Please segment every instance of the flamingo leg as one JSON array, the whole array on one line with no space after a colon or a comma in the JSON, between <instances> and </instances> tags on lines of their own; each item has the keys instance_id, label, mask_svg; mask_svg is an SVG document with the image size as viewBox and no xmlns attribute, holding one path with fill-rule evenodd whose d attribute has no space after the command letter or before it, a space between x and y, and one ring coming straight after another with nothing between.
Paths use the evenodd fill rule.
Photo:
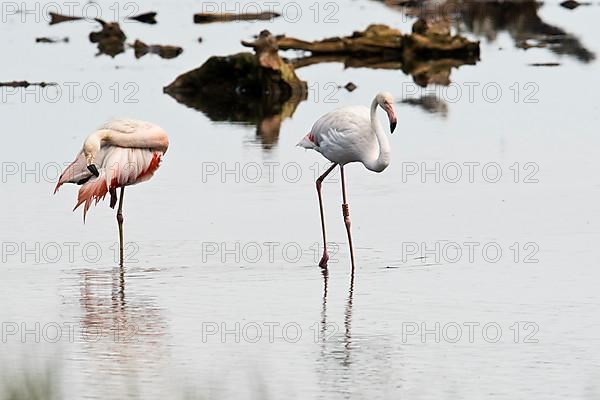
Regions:
<instances>
[{"instance_id":1,"label":"flamingo leg","mask_svg":"<svg viewBox=\"0 0 600 400\"><path fill-rule=\"evenodd\" d=\"M349 215L349 207L347 203L345 180L343 165L340 165L341 176L342 192L343 199L342 210L345 224L348 237L351 258L352 270L354 273L355 265L354 252L353 248L351 232L351 223Z\"/></svg>"},{"instance_id":2,"label":"flamingo leg","mask_svg":"<svg viewBox=\"0 0 600 400\"><path fill-rule=\"evenodd\" d=\"M324 172L316 181L316 185L318 196L320 212L323 240L324 249L322 257L318 265L322 268L327 268L327 264L329 257L327 250L326 228L325 225L323 203L321 189L322 183L326 176L330 174L337 165L336 163L333 163L331 167Z\"/></svg>"},{"instance_id":3,"label":"flamingo leg","mask_svg":"<svg viewBox=\"0 0 600 400\"><path fill-rule=\"evenodd\" d=\"M123 228L123 216L122 212L124 193L124 185L121 188L119 199L119 205L116 216L118 224L119 234L120 246L119 250L120 258L120 266L123 266L124 257Z\"/></svg>"},{"instance_id":4,"label":"flamingo leg","mask_svg":"<svg viewBox=\"0 0 600 400\"><path fill-rule=\"evenodd\" d=\"M112 210L116 206L118 198L117 195L116 190L115 188L111 188L109 191L110 195L110 207Z\"/></svg>"}]
</instances>

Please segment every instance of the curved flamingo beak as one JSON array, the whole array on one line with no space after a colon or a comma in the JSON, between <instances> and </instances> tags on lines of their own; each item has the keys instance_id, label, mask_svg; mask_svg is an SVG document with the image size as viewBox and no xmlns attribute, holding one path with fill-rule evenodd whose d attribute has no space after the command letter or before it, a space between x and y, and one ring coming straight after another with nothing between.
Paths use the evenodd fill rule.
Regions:
<instances>
[{"instance_id":1,"label":"curved flamingo beak","mask_svg":"<svg viewBox=\"0 0 600 400\"><path fill-rule=\"evenodd\" d=\"M87 168L95 177L99 177L99 172L95 164L91 164L87 166Z\"/></svg>"},{"instance_id":2,"label":"curved flamingo beak","mask_svg":"<svg viewBox=\"0 0 600 400\"><path fill-rule=\"evenodd\" d=\"M386 103L382 108L386 111L390 124L390 129L391 133L393 133L397 124L397 118L392 104L390 103Z\"/></svg>"}]
</instances>

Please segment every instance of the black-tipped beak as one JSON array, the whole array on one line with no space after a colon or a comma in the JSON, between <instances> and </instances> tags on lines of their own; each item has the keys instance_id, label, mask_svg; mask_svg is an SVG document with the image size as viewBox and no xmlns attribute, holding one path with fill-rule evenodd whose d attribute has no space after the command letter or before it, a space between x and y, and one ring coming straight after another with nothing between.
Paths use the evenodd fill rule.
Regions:
<instances>
[{"instance_id":1,"label":"black-tipped beak","mask_svg":"<svg viewBox=\"0 0 600 400\"><path fill-rule=\"evenodd\" d=\"M391 133L393 133L397 124L397 120L396 116L395 111L392 104L390 103L387 103L381 107L386 111L390 124L390 129Z\"/></svg>"},{"instance_id":2,"label":"black-tipped beak","mask_svg":"<svg viewBox=\"0 0 600 400\"><path fill-rule=\"evenodd\" d=\"M99 172L95 164L91 164L87 166L87 168L95 177L99 177Z\"/></svg>"}]
</instances>

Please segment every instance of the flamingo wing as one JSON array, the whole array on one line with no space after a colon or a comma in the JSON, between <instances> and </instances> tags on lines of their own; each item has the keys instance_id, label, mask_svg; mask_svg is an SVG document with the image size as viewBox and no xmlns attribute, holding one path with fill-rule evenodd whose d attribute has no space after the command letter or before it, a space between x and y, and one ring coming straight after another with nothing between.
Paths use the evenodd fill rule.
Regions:
<instances>
[{"instance_id":1,"label":"flamingo wing","mask_svg":"<svg viewBox=\"0 0 600 400\"><path fill-rule=\"evenodd\" d=\"M131 148L126 148L114 146L103 146L97 157L99 176L96 177L92 175L81 187L78 194L78 199L74 210L84 203L84 222L88 211L94 200L96 205L99 201L103 200L108 192L119 187L132 185L143 182L151 178L159 166L163 153L149 149Z\"/></svg>"},{"instance_id":2,"label":"flamingo wing","mask_svg":"<svg viewBox=\"0 0 600 400\"><path fill-rule=\"evenodd\" d=\"M331 112L324 115L316 121L309 134L305 136L299 144L303 147L312 148L318 151L331 161L336 163L345 164L349 162L360 161L364 158L365 154L373 150L376 139L371 129L369 109L365 107L356 106L358 107L344 107ZM307 142L315 144L310 147L304 146Z\"/></svg>"},{"instance_id":3,"label":"flamingo wing","mask_svg":"<svg viewBox=\"0 0 600 400\"><path fill-rule=\"evenodd\" d=\"M111 132L106 137L106 144L122 147L133 148L148 148L157 150L166 153L169 143L166 133L157 125L149 122L130 119L113 119L103 125L100 129Z\"/></svg>"}]
</instances>

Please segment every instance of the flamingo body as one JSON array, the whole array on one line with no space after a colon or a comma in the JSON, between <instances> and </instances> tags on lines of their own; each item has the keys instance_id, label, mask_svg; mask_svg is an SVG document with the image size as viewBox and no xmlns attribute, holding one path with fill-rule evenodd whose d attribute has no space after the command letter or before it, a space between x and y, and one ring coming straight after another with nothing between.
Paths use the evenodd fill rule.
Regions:
<instances>
[{"instance_id":1,"label":"flamingo body","mask_svg":"<svg viewBox=\"0 0 600 400\"><path fill-rule=\"evenodd\" d=\"M342 165L353 162L364 162L377 157L379 153L379 147L375 134L372 130L368 107L361 106L348 106L328 113L319 118L314 124L309 134L304 137L299 146L317 151L330 161ZM380 129L379 121L375 121Z\"/></svg>"},{"instance_id":2,"label":"flamingo body","mask_svg":"<svg viewBox=\"0 0 600 400\"><path fill-rule=\"evenodd\" d=\"M105 124L87 138L82 149L78 154L76 158L64 171L61 175L55 189L55 193L65 183L81 184L75 209L84 204L84 220L92 202L96 204L105 198L107 193L111 192L111 208L116 204L116 188L133 185L143 182L151 178L159 166L162 158L168 147L168 138L165 132L157 125L147 122L128 119L116 119ZM97 176L90 170L90 165L96 166Z\"/></svg>"},{"instance_id":3,"label":"flamingo body","mask_svg":"<svg viewBox=\"0 0 600 400\"><path fill-rule=\"evenodd\" d=\"M362 106L353 106L343 107L325 114L316 121L308 134L299 142L298 146L317 151L330 161L341 166L353 162L361 162L367 169L377 172L381 172L389 165L390 151L389 142L377 117L376 112L378 105L388 114L391 132L395 128L396 120L392 96L387 93L380 93L373 99L370 109Z\"/></svg>"},{"instance_id":4,"label":"flamingo body","mask_svg":"<svg viewBox=\"0 0 600 400\"><path fill-rule=\"evenodd\" d=\"M361 162L367 169L377 172L382 172L390 163L390 148L388 140L376 115L377 108L381 107L387 114L390 122L390 132L394 131L397 121L393 105L393 97L388 93L383 92L376 95L371 104L370 108L358 106L344 107L328 113L319 118L314 124L310 132L301 139L297 146L317 151L333 163L316 181L316 187L318 196L322 230L324 251L319 266L326 269L329 258L327 248L327 242L323 203L321 191L323 181L339 164L342 187L342 211L347 232L353 271L355 266L350 225L349 206L347 201L344 169L344 165L353 162Z\"/></svg>"}]
</instances>

